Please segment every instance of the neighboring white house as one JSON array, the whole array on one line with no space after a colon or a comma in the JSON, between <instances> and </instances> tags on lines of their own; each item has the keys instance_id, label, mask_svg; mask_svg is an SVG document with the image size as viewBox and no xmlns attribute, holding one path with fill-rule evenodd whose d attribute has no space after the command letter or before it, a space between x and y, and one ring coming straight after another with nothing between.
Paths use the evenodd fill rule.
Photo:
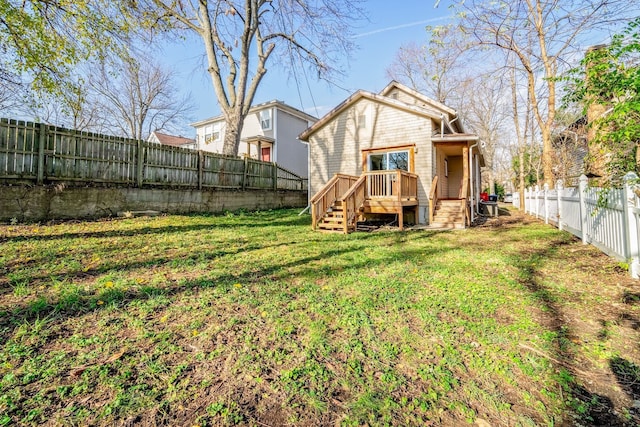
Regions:
<instances>
[{"instance_id":1,"label":"neighboring white house","mask_svg":"<svg viewBox=\"0 0 640 427\"><path fill-rule=\"evenodd\" d=\"M178 147L192 149L196 149L197 147L196 141L193 139L180 136L175 136L162 133L156 131L152 132L147 140L149 142Z\"/></svg>"},{"instance_id":2,"label":"neighboring white house","mask_svg":"<svg viewBox=\"0 0 640 427\"><path fill-rule=\"evenodd\" d=\"M241 141L238 153L239 155L276 163L282 167L302 177L308 177L308 146L297 138L299 134L316 122L317 118L277 100L253 106L245 120L241 135ZM225 121L223 115L192 123L196 130L197 148L204 151L222 153L225 129Z\"/></svg>"}]
</instances>

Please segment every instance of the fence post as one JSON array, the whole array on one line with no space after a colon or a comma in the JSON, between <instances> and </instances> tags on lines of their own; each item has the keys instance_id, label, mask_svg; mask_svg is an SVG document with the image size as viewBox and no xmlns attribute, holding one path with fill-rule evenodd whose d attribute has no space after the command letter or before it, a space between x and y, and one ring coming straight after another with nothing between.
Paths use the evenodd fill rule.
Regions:
<instances>
[{"instance_id":1,"label":"fence post","mask_svg":"<svg viewBox=\"0 0 640 427\"><path fill-rule=\"evenodd\" d=\"M245 156L244 159L243 174L241 186L242 190L245 190L247 181L248 171L248 156Z\"/></svg>"},{"instance_id":2,"label":"fence post","mask_svg":"<svg viewBox=\"0 0 640 427\"><path fill-rule=\"evenodd\" d=\"M143 184L143 180L144 174L143 176L144 160L144 148L142 140L137 140L137 170L136 179L137 187L141 188Z\"/></svg>"},{"instance_id":3,"label":"fence post","mask_svg":"<svg viewBox=\"0 0 640 427\"><path fill-rule=\"evenodd\" d=\"M583 244L588 244L587 229L587 225L588 215L586 207L585 193L587 188L588 179L584 174L579 177L579 203L580 207L581 227L582 240Z\"/></svg>"},{"instance_id":4,"label":"fence post","mask_svg":"<svg viewBox=\"0 0 640 427\"><path fill-rule=\"evenodd\" d=\"M562 221L563 217L562 198L562 193L564 189L564 185L563 180L559 179L556 183L557 198L558 214L557 223L558 221L558 228L559 230L563 230L563 226Z\"/></svg>"},{"instance_id":5,"label":"fence post","mask_svg":"<svg viewBox=\"0 0 640 427\"><path fill-rule=\"evenodd\" d=\"M37 185L43 185L44 179L45 150L47 131L48 124L40 123L39 130L38 150L37 167Z\"/></svg>"},{"instance_id":6,"label":"fence post","mask_svg":"<svg viewBox=\"0 0 640 427\"><path fill-rule=\"evenodd\" d=\"M202 150L198 150L198 178L197 176L198 182L198 189L200 190L202 189L203 179L204 158L204 154Z\"/></svg>"},{"instance_id":7,"label":"fence post","mask_svg":"<svg viewBox=\"0 0 640 427\"><path fill-rule=\"evenodd\" d=\"M539 185L536 185L534 189L535 193L535 204L534 202L535 210L535 216L538 220L539 216L539 205L538 200L540 188Z\"/></svg>"},{"instance_id":8,"label":"fence post","mask_svg":"<svg viewBox=\"0 0 640 427\"><path fill-rule=\"evenodd\" d=\"M531 214L531 199L530 201L531 196L530 193L531 187L527 187L529 188L525 188L524 195L524 207L525 213Z\"/></svg>"},{"instance_id":9,"label":"fence post","mask_svg":"<svg viewBox=\"0 0 640 427\"><path fill-rule=\"evenodd\" d=\"M272 164L272 171L273 189L275 191L277 191L277 180L278 172L277 165L274 161Z\"/></svg>"},{"instance_id":10,"label":"fence post","mask_svg":"<svg viewBox=\"0 0 640 427\"><path fill-rule=\"evenodd\" d=\"M548 196L549 187L548 183L545 183L543 187L543 194L544 208L544 212L545 224L548 224L549 214L549 208L548 203L549 205Z\"/></svg>"},{"instance_id":11,"label":"fence post","mask_svg":"<svg viewBox=\"0 0 640 427\"><path fill-rule=\"evenodd\" d=\"M626 256L629 263L629 272L632 278L636 279L640 278L640 257L638 227L638 223L636 214L634 210L638 204L636 203L637 197L633 191L633 187L638 181L638 177L634 172L629 172L624 177L624 192L623 205L625 221L623 229L625 242Z\"/></svg>"}]
</instances>

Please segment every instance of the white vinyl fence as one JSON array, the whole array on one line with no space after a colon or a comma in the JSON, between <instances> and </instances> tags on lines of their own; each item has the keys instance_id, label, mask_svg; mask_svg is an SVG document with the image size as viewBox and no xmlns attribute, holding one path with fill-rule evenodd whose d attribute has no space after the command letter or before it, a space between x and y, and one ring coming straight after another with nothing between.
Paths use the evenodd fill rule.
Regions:
<instances>
[{"instance_id":1,"label":"white vinyl fence","mask_svg":"<svg viewBox=\"0 0 640 427\"><path fill-rule=\"evenodd\" d=\"M610 256L629 265L629 272L633 278L640 278L640 261L639 257L640 237L640 199L634 192L638 182L638 176L631 172L625 176L623 188L606 190L587 186L587 176L581 175L578 188L564 188L561 180L557 182L555 189L549 189L546 183L543 189L536 187L525 190L525 212L543 220L582 239L584 244L591 244ZM513 206L519 206L519 200L514 197Z\"/></svg>"}]
</instances>

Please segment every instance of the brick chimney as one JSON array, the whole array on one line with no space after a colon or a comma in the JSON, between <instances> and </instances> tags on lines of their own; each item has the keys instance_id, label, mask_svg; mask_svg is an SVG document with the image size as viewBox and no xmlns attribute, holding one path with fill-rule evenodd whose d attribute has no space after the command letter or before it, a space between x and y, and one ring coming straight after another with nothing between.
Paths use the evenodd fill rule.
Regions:
<instances>
[{"instance_id":1,"label":"brick chimney","mask_svg":"<svg viewBox=\"0 0 640 427\"><path fill-rule=\"evenodd\" d=\"M588 154L585 165L585 174L590 177L605 177L607 174L606 169L606 165L610 157L608 150L600 144L594 141L598 128L592 125L594 121L603 116L610 107L609 105L598 103L591 103L588 108L586 113L587 125L587 138ZM602 44L589 47L586 53L587 55L591 52L602 49L607 47L607 45ZM586 70L595 65L592 61L585 64Z\"/></svg>"}]
</instances>

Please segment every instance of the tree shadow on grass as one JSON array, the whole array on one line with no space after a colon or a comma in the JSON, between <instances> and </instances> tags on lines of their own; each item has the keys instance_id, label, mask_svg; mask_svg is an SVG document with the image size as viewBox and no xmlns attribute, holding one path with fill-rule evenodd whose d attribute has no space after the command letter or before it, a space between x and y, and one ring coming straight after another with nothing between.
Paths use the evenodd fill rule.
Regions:
<instances>
[{"instance_id":1,"label":"tree shadow on grass","mask_svg":"<svg viewBox=\"0 0 640 427\"><path fill-rule=\"evenodd\" d=\"M610 360L610 368L615 375L621 388L634 400L640 400L640 367L637 365L629 361L619 357L615 357Z\"/></svg>"},{"instance_id":2,"label":"tree shadow on grass","mask_svg":"<svg viewBox=\"0 0 640 427\"><path fill-rule=\"evenodd\" d=\"M567 240L556 240L540 250L530 250L524 251L512 258L512 265L519 269L519 281L538 302L542 312L542 325L553 333L552 350L549 360L560 373L558 379L564 391L570 395L565 400L571 413L564 414L564 423L594 426L609 426L613 427L634 425L623 419L617 414L613 402L609 397L592 392L579 383L575 375L578 363L571 348L571 343L574 333L565 319L561 304L553 291L544 285L537 267L541 260L555 257L562 246L572 244Z\"/></svg>"},{"instance_id":3,"label":"tree shadow on grass","mask_svg":"<svg viewBox=\"0 0 640 427\"><path fill-rule=\"evenodd\" d=\"M371 245L371 238L377 244L387 244L391 246L403 243L406 233L391 233L381 239L369 234L353 236L310 234L301 233L287 238L287 242L275 239L267 240L261 245L247 243L254 249L263 249L267 252L272 252L270 248L287 245L291 255L258 259L250 252L246 253L247 265L235 269L230 266L223 271L216 272L204 270L198 270L180 280L168 279L159 284L134 286L128 289L103 289L101 293L83 293L67 296L58 294L45 301L2 308L5 312L0 314L0 346L15 338L17 329L26 322L33 323L38 319L59 323L77 318L89 313L100 313L106 308L127 311L135 304L158 297L170 304L177 302L184 296L190 298L208 294L206 290L215 289L225 293L238 291L238 295L245 295L244 291L250 286L254 289L262 285L269 286L266 292L286 292L286 297L296 298L296 285L321 292L321 284L316 283L317 279L346 273L351 275L351 270L369 270L379 265L385 265L405 259L428 259L444 253L449 249L435 245L417 249L407 248L400 254L394 250L378 252L373 257L361 256L362 251ZM138 261L114 263L108 271L127 273L142 266ZM244 400L238 405L242 414L256 414L255 402ZM149 418L142 413L139 419L135 413L131 419L134 425L137 421L144 424ZM166 417L156 421L167 423L169 418L176 422L176 409ZM230 255L241 252L227 246L219 249ZM32 389L40 387L46 381L38 380L30 385ZM40 347L33 350L32 358L46 351ZM235 284L241 284L243 291L237 290ZM223 256L218 262L223 263L228 259ZM433 236L435 232L428 232L425 236ZM211 399L218 399L218 395L212 394ZM304 245L317 240L318 244ZM216 247L211 250L220 255ZM64 275L60 278L66 281L68 276ZM52 378L54 384L60 381Z\"/></svg>"},{"instance_id":4,"label":"tree shadow on grass","mask_svg":"<svg viewBox=\"0 0 640 427\"><path fill-rule=\"evenodd\" d=\"M627 395L632 402L634 402L632 406L629 410L629 416L633 419L634 425L640 425L640 368L637 364L623 358L617 356L610 359L609 366L612 372L615 376L619 386ZM640 330L640 319L639 319L625 310L620 316L620 320L627 323L629 327L635 330ZM640 293L636 293L625 291L622 297L622 302L627 306L640 305Z\"/></svg>"},{"instance_id":5,"label":"tree shadow on grass","mask_svg":"<svg viewBox=\"0 0 640 427\"><path fill-rule=\"evenodd\" d=\"M640 304L640 293L633 293L628 291L624 291L622 299L624 303L629 305L636 304Z\"/></svg>"},{"instance_id":6,"label":"tree shadow on grass","mask_svg":"<svg viewBox=\"0 0 640 427\"><path fill-rule=\"evenodd\" d=\"M137 286L127 290L107 289L98 294L78 293L67 295L57 295L55 299L39 299L8 307L0 307L0 331L5 331L0 337L0 345L4 345L9 338L6 334L12 327L54 315L58 320L84 314L91 311L103 309L113 303L126 304L136 300L143 300L160 295L173 298L187 291L202 288L219 287L230 289L237 283L246 285L268 280L285 280L291 277L316 277L319 269L313 265L315 261L342 256L350 253L362 251L366 246L366 242L361 245L351 245L347 248L324 250L316 255L300 258L284 263L277 260L258 269L241 272L231 272L220 275L204 275L190 280L168 281L165 286ZM373 261L366 258L359 262L344 260L344 266L337 263L320 268L326 275L337 274L342 268L357 269L370 267L374 264L386 264L397 260L392 251L387 256ZM439 247L404 255L426 257L441 254L448 249ZM125 265L118 264L117 271L121 272L140 267L144 262ZM366 240L366 236L359 238Z\"/></svg>"},{"instance_id":7,"label":"tree shadow on grass","mask_svg":"<svg viewBox=\"0 0 640 427\"><path fill-rule=\"evenodd\" d=\"M222 259L227 256L236 255L242 253L247 253L257 250L270 249L274 250L280 247L294 245L294 242L284 242L273 244L261 244L250 241L244 245L213 247L205 251L200 251L196 253L190 252L185 256L176 257L165 254L156 256L124 261L107 259L104 264L93 268L78 268L56 273L45 272L41 274L24 275L21 279L30 283L54 280L72 282L89 278L93 278L113 272L129 271L153 268L175 263L187 265L192 265L196 263ZM11 286L0 286L0 296L12 292ZM45 261L41 259L35 258L28 261L28 265L35 265ZM120 250L115 247L111 250L116 254Z\"/></svg>"},{"instance_id":8,"label":"tree shadow on grass","mask_svg":"<svg viewBox=\"0 0 640 427\"><path fill-rule=\"evenodd\" d=\"M640 425L640 408L636 402L640 402L640 367L632 362L620 357L615 357L610 360L609 365L611 370L614 374L620 387L634 403L629 410L629 415L633 420L635 425Z\"/></svg>"},{"instance_id":9,"label":"tree shadow on grass","mask_svg":"<svg viewBox=\"0 0 640 427\"><path fill-rule=\"evenodd\" d=\"M626 311L620 314L620 320L627 323L632 329L636 330L640 330L640 319ZM622 302L627 306L640 305L640 293L635 293L627 291L624 291L622 298Z\"/></svg>"},{"instance_id":10,"label":"tree shadow on grass","mask_svg":"<svg viewBox=\"0 0 640 427\"><path fill-rule=\"evenodd\" d=\"M159 227L153 227L141 222L139 227L128 230L115 229L102 231L70 232L49 235L9 236L0 236L0 243L35 241L46 241L76 239L122 237L134 237L140 235L173 234L178 234L229 227L248 228L260 228L285 227L310 225L310 218L306 216L299 216L293 217L285 212L280 215L275 213L259 217L239 215L227 219L223 217L208 216L200 215L204 219L210 219L212 223L191 225L170 225ZM247 218L245 222L239 223L243 218Z\"/></svg>"}]
</instances>

